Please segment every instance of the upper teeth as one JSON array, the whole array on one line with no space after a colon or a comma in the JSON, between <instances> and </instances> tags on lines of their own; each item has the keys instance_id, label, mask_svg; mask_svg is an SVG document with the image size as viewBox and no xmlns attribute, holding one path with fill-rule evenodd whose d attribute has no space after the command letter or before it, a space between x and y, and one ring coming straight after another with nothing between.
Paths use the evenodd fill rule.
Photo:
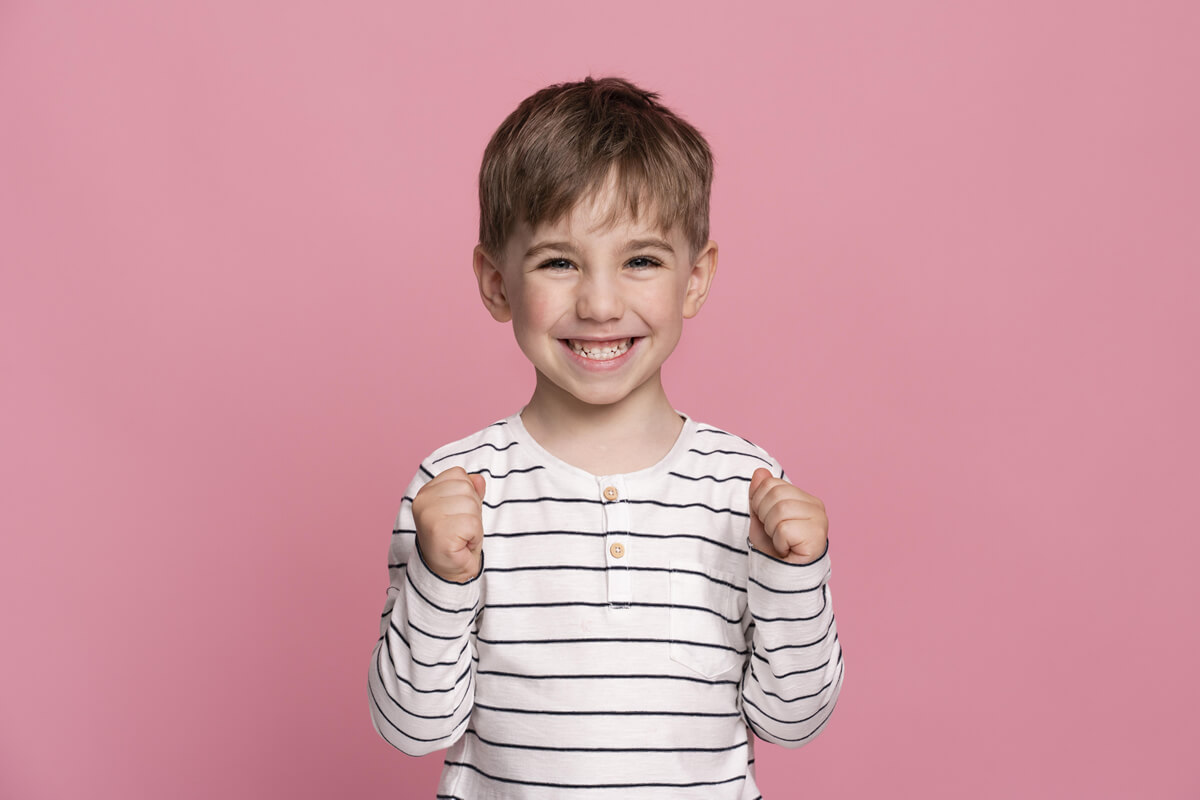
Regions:
<instances>
[{"instance_id":1,"label":"upper teeth","mask_svg":"<svg viewBox=\"0 0 1200 800\"><path fill-rule=\"evenodd\" d=\"M626 352L631 345L632 339L627 339L610 342L587 342L572 339L568 342L573 351L586 358L596 360L606 360L614 358Z\"/></svg>"}]
</instances>

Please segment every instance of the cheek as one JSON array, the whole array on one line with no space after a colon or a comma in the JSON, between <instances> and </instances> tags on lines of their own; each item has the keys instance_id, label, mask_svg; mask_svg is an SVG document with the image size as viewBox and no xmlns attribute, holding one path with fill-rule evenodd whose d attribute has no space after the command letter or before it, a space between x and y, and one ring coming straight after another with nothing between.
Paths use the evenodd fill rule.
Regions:
<instances>
[{"instance_id":1,"label":"cheek","mask_svg":"<svg viewBox=\"0 0 1200 800\"><path fill-rule=\"evenodd\" d=\"M540 333L549 328L558 315L555 311L556 306L552 295L544 292L526 291L513 303L514 323L519 338L522 333Z\"/></svg>"}]
</instances>

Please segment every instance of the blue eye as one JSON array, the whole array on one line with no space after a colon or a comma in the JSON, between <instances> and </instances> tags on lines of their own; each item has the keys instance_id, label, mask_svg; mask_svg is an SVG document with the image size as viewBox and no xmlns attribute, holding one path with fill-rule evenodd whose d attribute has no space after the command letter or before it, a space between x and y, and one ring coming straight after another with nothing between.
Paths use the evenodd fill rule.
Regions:
<instances>
[{"instance_id":1,"label":"blue eye","mask_svg":"<svg viewBox=\"0 0 1200 800\"><path fill-rule=\"evenodd\" d=\"M639 256L632 259L628 262L628 266L637 269L645 269L653 267L661 266L661 262L653 258L643 256Z\"/></svg>"},{"instance_id":2,"label":"blue eye","mask_svg":"<svg viewBox=\"0 0 1200 800\"><path fill-rule=\"evenodd\" d=\"M573 265L568 259L556 258L545 261L541 264L539 268L554 270L564 270L572 268Z\"/></svg>"}]
</instances>

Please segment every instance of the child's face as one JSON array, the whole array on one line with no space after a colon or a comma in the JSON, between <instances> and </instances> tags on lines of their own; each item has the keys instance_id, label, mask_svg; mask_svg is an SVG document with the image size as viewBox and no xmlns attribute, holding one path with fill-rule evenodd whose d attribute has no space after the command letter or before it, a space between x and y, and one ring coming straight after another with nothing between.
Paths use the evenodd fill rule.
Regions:
<instances>
[{"instance_id":1,"label":"child's face","mask_svg":"<svg viewBox=\"0 0 1200 800\"><path fill-rule=\"evenodd\" d=\"M646 212L636 221L627 212L606 226L612 188L583 200L561 221L532 228L524 224L509 238L499 264L477 248L474 265L485 304L498 321L512 320L516 341L543 378L587 405L617 404L637 394L639 389L659 387L661 367L680 339L683 319L693 317L703 305L716 267L716 245L710 241L694 258L685 237L678 229L662 232L654 224L655 214Z\"/></svg>"}]
</instances>

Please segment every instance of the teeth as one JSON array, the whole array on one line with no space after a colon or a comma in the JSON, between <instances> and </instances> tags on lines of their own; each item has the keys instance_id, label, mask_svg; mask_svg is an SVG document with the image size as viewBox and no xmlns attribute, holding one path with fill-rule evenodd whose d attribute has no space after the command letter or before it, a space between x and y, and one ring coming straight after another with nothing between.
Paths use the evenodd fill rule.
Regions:
<instances>
[{"instance_id":1,"label":"teeth","mask_svg":"<svg viewBox=\"0 0 1200 800\"><path fill-rule=\"evenodd\" d=\"M586 342L572 339L568 341L571 348L575 353L592 360L610 360L619 356L626 352L632 344L632 339L626 339L608 343Z\"/></svg>"}]
</instances>

